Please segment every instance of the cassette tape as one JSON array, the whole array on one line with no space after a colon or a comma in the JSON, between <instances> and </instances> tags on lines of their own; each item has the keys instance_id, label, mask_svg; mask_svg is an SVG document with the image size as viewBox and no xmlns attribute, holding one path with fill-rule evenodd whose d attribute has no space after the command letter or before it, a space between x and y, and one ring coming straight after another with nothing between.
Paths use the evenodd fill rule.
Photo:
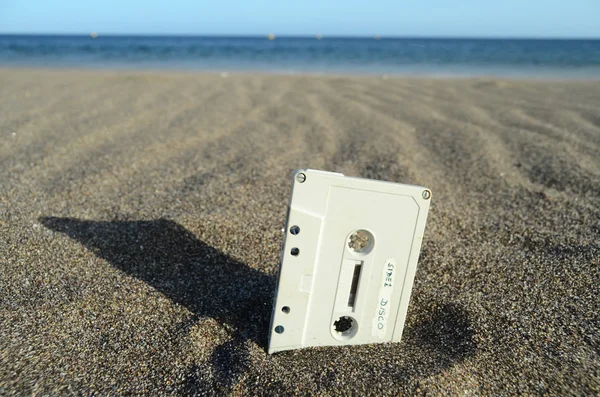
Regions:
<instances>
[{"instance_id":1,"label":"cassette tape","mask_svg":"<svg viewBox=\"0 0 600 397\"><path fill-rule=\"evenodd\" d=\"M278 281L275 296L269 336L269 353L312 346L350 345L400 341L407 311L431 198L431 191L423 187L357 178L346 177L342 174L307 169L295 172L288 212Z\"/></svg>"}]
</instances>

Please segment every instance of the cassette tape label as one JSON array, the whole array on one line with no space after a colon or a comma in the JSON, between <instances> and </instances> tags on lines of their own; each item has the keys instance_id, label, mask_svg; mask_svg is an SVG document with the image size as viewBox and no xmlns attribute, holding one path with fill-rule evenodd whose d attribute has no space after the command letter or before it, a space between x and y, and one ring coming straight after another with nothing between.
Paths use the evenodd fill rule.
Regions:
<instances>
[{"instance_id":1,"label":"cassette tape label","mask_svg":"<svg viewBox=\"0 0 600 397\"><path fill-rule=\"evenodd\" d=\"M396 263L393 258L389 258L383 268L381 287L379 291L378 300L377 312L373 322L373 335L381 339L385 338L387 330L387 322L390 310L390 303L392 295L394 283L394 279L396 274Z\"/></svg>"}]
</instances>

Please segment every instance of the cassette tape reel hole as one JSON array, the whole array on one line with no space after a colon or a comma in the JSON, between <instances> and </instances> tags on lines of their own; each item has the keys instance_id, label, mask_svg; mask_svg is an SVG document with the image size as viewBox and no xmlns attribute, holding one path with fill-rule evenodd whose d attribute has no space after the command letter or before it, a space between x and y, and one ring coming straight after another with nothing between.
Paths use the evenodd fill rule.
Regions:
<instances>
[{"instance_id":1,"label":"cassette tape reel hole","mask_svg":"<svg viewBox=\"0 0 600 397\"><path fill-rule=\"evenodd\" d=\"M347 241L348 248L354 253L366 255L373 249L375 243L373 234L368 231L363 229L359 229L350 234Z\"/></svg>"},{"instance_id":2,"label":"cassette tape reel hole","mask_svg":"<svg viewBox=\"0 0 600 397\"><path fill-rule=\"evenodd\" d=\"M342 340L348 340L354 337L358 330L358 325L355 319L349 316L340 316L333 324L333 334L337 339Z\"/></svg>"}]
</instances>

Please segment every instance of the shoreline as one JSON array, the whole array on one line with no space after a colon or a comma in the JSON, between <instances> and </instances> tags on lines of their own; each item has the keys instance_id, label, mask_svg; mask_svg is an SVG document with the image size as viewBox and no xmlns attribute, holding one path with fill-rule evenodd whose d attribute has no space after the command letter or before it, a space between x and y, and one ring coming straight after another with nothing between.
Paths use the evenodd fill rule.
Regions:
<instances>
[{"instance_id":1,"label":"shoreline","mask_svg":"<svg viewBox=\"0 0 600 397\"><path fill-rule=\"evenodd\" d=\"M188 68L166 68L156 67L140 68L134 65L130 68L124 67L94 67L82 66L78 67L64 66L34 66L30 65L22 66L0 65L0 71L16 72L21 71L55 72L110 73L173 74L183 74L212 75L216 74L230 76L257 76L300 77L345 78L373 78L419 80L485 80L508 81L539 82L595 82L600 81L600 74L590 76L568 75L543 75L525 74L521 75L515 74L471 74L435 73L430 74L410 73L351 72L331 71L320 72L316 71L271 71L256 69L236 69L216 68L212 69Z\"/></svg>"}]
</instances>

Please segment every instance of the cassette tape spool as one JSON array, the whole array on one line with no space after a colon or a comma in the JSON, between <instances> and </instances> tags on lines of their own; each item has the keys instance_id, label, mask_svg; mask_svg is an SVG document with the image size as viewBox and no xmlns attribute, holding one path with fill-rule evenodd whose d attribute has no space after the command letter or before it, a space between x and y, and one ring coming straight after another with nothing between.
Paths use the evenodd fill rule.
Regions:
<instances>
[{"instance_id":1,"label":"cassette tape spool","mask_svg":"<svg viewBox=\"0 0 600 397\"><path fill-rule=\"evenodd\" d=\"M269 353L312 346L350 345L400 341L407 311L431 197L431 191L423 187L357 178L346 177L342 174L307 169L295 172L288 212L278 283L275 297L269 337Z\"/></svg>"}]
</instances>

